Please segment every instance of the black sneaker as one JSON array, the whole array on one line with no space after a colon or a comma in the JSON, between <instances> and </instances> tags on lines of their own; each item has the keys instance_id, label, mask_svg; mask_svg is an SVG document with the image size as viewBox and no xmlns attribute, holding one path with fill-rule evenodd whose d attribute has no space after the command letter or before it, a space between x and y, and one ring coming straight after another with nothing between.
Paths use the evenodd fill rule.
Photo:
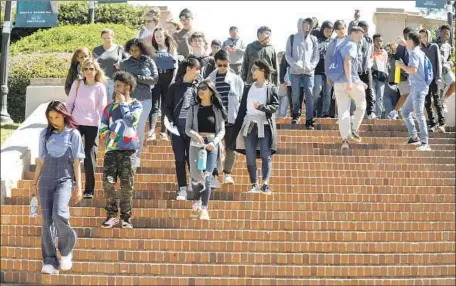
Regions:
<instances>
[{"instance_id":1,"label":"black sneaker","mask_svg":"<svg viewBox=\"0 0 456 286\"><path fill-rule=\"evenodd\" d=\"M407 143L407 144L414 145L419 145L421 144L420 140L416 137L410 137Z\"/></svg>"},{"instance_id":2,"label":"black sneaker","mask_svg":"<svg viewBox=\"0 0 456 286\"><path fill-rule=\"evenodd\" d=\"M306 129L309 130L314 130L315 128L314 129L314 124L312 120L308 120L307 122L306 120Z\"/></svg>"},{"instance_id":3,"label":"black sneaker","mask_svg":"<svg viewBox=\"0 0 456 286\"><path fill-rule=\"evenodd\" d=\"M122 219L122 228L125 229L133 229L133 226L130 220L131 219Z\"/></svg>"},{"instance_id":4,"label":"black sneaker","mask_svg":"<svg viewBox=\"0 0 456 286\"><path fill-rule=\"evenodd\" d=\"M115 217L107 217L105 221L103 222L101 227L104 228L111 228L119 223L119 219Z\"/></svg>"},{"instance_id":5,"label":"black sneaker","mask_svg":"<svg viewBox=\"0 0 456 286\"><path fill-rule=\"evenodd\" d=\"M261 192L262 190L262 194L269 195L271 194L270 187L269 189L269 185L265 184L263 184L262 188Z\"/></svg>"},{"instance_id":6,"label":"black sneaker","mask_svg":"<svg viewBox=\"0 0 456 286\"><path fill-rule=\"evenodd\" d=\"M352 131L352 134L351 139L356 142L360 143L362 142L362 138L359 135L359 131Z\"/></svg>"},{"instance_id":7,"label":"black sneaker","mask_svg":"<svg viewBox=\"0 0 456 286\"><path fill-rule=\"evenodd\" d=\"M93 199L93 193L85 193L84 195L84 199Z\"/></svg>"},{"instance_id":8,"label":"black sneaker","mask_svg":"<svg viewBox=\"0 0 456 286\"><path fill-rule=\"evenodd\" d=\"M300 119L299 117L297 118L293 118L291 122L291 124L298 124Z\"/></svg>"}]
</instances>

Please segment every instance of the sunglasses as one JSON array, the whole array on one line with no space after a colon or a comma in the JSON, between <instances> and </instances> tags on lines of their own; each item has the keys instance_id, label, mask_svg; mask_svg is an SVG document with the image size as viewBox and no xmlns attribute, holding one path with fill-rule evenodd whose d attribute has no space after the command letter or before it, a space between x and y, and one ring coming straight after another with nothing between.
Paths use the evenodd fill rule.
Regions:
<instances>
[{"instance_id":1,"label":"sunglasses","mask_svg":"<svg viewBox=\"0 0 456 286\"><path fill-rule=\"evenodd\" d=\"M84 68L84 71L91 71L91 72L95 71L95 68Z\"/></svg>"},{"instance_id":2,"label":"sunglasses","mask_svg":"<svg viewBox=\"0 0 456 286\"><path fill-rule=\"evenodd\" d=\"M199 85L198 90L205 91L206 91L210 88L208 86L204 85L200 86Z\"/></svg>"},{"instance_id":3,"label":"sunglasses","mask_svg":"<svg viewBox=\"0 0 456 286\"><path fill-rule=\"evenodd\" d=\"M181 17L180 22L185 22L189 20L191 18L182 18Z\"/></svg>"},{"instance_id":4,"label":"sunglasses","mask_svg":"<svg viewBox=\"0 0 456 286\"><path fill-rule=\"evenodd\" d=\"M222 68L226 68L229 66L226 64L217 64L217 67L221 68L224 67Z\"/></svg>"}]
</instances>

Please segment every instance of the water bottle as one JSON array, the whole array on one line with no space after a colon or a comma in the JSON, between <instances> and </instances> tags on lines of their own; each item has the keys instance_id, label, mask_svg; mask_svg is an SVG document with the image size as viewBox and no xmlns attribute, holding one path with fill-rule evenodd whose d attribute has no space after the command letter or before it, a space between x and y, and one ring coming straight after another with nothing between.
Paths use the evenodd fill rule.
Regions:
<instances>
[{"instance_id":1,"label":"water bottle","mask_svg":"<svg viewBox=\"0 0 456 286\"><path fill-rule=\"evenodd\" d=\"M207 157L207 152L205 148L201 148L198 152L198 158L197 167L199 171L204 171L206 169Z\"/></svg>"},{"instance_id":2,"label":"water bottle","mask_svg":"<svg viewBox=\"0 0 456 286\"><path fill-rule=\"evenodd\" d=\"M400 84L400 80L401 70L396 64L395 68L394 79L394 83L398 84L399 82ZM399 61L402 63L402 60Z\"/></svg>"},{"instance_id":3,"label":"water bottle","mask_svg":"<svg viewBox=\"0 0 456 286\"><path fill-rule=\"evenodd\" d=\"M38 202L37 197L33 193L30 203L30 216L33 217L37 217L38 215L37 211L38 209Z\"/></svg>"}]
</instances>

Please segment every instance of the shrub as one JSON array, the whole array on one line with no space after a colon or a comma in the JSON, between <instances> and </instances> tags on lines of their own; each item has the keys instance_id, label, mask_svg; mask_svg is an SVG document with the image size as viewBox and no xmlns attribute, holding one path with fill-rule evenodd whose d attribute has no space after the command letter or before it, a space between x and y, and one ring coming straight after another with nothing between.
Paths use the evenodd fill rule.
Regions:
<instances>
[{"instance_id":1,"label":"shrub","mask_svg":"<svg viewBox=\"0 0 456 286\"><path fill-rule=\"evenodd\" d=\"M67 73L72 55L72 53L61 53L59 54L53 53L51 54L41 54L21 55L11 58L9 63L10 69L8 84L9 91L8 96L8 111L12 118L16 122L21 122L24 120L25 112L25 99L26 89L30 82L30 78L65 78Z\"/></svg>"},{"instance_id":2,"label":"shrub","mask_svg":"<svg viewBox=\"0 0 456 286\"><path fill-rule=\"evenodd\" d=\"M124 3L119 4L100 4L95 6L95 23L103 23L122 24L133 28L138 28L142 23L142 16L150 7L139 6L135 6ZM59 16L58 14L59 25L76 24L88 24L88 1L76 1L62 2L59 3Z\"/></svg>"},{"instance_id":3,"label":"shrub","mask_svg":"<svg viewBox=\"0 0 456 286\"><path fill-rule=\"evenodd\" d=\"M79 47L85 46L91 49L101 44L100 35L103 28L109 28L115 31L116 42L121 45L125 45L126 41L136 36L137 31L123 25L117 24L89 24L91 25L67 26L61 26L46 30L41 30L30 36L22 39L11 46L11 55L13 56L21 54L25 54L41 52L41 53L58 52L64 52L71 53Z\"/></svg>"}]
</instances>

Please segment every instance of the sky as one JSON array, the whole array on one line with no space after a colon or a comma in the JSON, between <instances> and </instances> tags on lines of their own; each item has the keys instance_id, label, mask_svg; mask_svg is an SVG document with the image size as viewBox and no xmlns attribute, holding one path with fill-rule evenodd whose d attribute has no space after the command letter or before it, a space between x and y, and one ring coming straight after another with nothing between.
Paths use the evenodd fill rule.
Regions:
<instances>
[{"instance_id":1,"label":"sky","mask_svg":"<svg viewBox=\"0 0 456 286\"><path fill-rule=\"evenodd\" d=\"M297 22L300 17L305 18L314 16L319 19L320 24L325 20L335 21L341 19L349 22L353 17L353 11L357 9L361 10L361 19L368 22L374 32L373 14L377 8L403 8L407 11L419 11L415 7L415 1L128 1L133 4L156 6L167 6L176 20L181 10L187 8L191 10L194 16L194 24L195 30L204 32L209 42L215 39L223 41L229 36L229 26L237 26L240 32L240 36L246 44L256 40L256 31L261 26L269 26L272 30L272 43L278 51L284 50L287 38L291 34L297 32Z\"/></svg>"}]
</instances>

